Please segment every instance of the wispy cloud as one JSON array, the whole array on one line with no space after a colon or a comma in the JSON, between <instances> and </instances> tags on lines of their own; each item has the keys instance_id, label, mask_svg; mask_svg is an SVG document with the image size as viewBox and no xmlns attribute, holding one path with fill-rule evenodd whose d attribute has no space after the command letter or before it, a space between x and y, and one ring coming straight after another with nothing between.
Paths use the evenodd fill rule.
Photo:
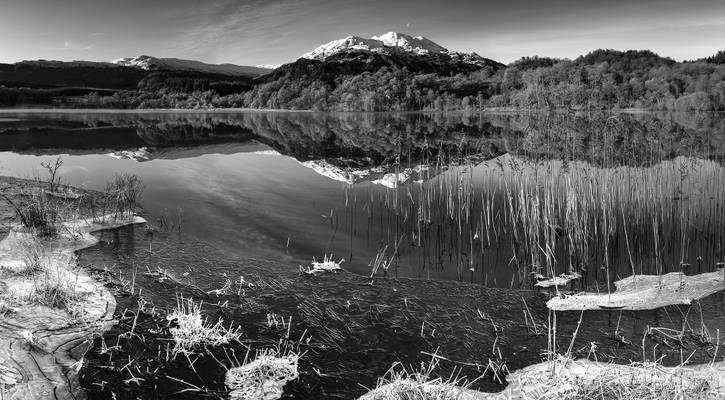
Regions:
<instances>
[{"instance_id":1,"label":"wispy cloud","mask_svg":"<svg viewBox=\"0 0 725 400\"><path fill-rule=\"evenodd\" d=\"M301 54L309 49L305 47L290 49L286 47L299 45L298 41L311 31L316 33L326 31L337 19L335 13L342 9L350 10L357 0L307 0L302 8L297 0L222 0L206 7L202 12L178 17L182 25L188 24L189 28L177 36L169 50L177 54L202 58L212 61L230 61L251 63L255 60L276 61L273 56L279 50ZM261 53L267 57L260 57Z\"/></svg>"},{"instance_id":2,"label":"wispy cloud","mask_svg":"<svg viewBox=\"0 0 725 400\"><path fill-rule=\"evenodd\" d=\"M52 50L71 51L85 51L90 50L94 47L93 44L84 45L69 41L65 41L61 44L63 45L50 47L48 49Z\"/></svg>"}]
</instances>

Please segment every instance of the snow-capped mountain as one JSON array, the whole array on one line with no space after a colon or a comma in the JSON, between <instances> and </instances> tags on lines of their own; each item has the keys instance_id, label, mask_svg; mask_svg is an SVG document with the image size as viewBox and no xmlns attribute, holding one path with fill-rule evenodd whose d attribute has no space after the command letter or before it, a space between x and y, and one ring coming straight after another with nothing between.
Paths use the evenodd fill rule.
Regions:
<instances>
[{"instance_id":1,"label":"snow-capped mountain","mask_svg":"<svg viewBox=\"0 0 725 400\"><path fill-rule=\"evenodd\" d=\"M257 76L262 75L271 71L271 69L248 66L242 66L231 64L209 64L198 61L188 60L173 58L159 58L143 55L132 58L123 58L112 61L113 64L129 67L138 68L145 70L160 70L191 71L205 73L210 73L235 76L241 75L246 76Z\"/></svg>"},{"instance_id":2,"label":"snow-capped mountain","mask_svg":"<svg viewBox=\"0 0 725 400\"><path fill-rule=\"evenodd\" d=\"M344 51L361 50L385 54L389 54L401 51L422 56L431 55L447 55L453 60L482 66L487 65L491 62L475 53L464 53L451 51L422 36L414 37L406 34L395 32L390 32L370 38L364 38L357 36L349 36L345 38L332 41L318 47L309 53L303 54L300 58L323 60L330 56Z\"/></svg>"}]
</instances>

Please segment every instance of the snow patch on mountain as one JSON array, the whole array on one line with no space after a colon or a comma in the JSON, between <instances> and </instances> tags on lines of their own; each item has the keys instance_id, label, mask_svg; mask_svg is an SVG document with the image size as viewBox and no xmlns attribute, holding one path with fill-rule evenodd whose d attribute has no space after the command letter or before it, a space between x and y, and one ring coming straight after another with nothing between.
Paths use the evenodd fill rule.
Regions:
<instances>
[{"instance_id":1,"label":"snow patch on mountain","mask_svg":"<svg viewBox=\"0 0 725 400\"><path fill-rule=\"evenodd\" d=\"M236 76L241 75L255 77L270 72L270 68L264 68L248 66L241 66L233 64L209 64L198 61L173 58L159 58L143 55L132 58L123 58L112 61L113 64L129 67L147 70L165 70L188 71Z\"/></svg>"},{"instance_id":2,"label":"snow patch on mountain","mask_svg":"<svg viewBox=\"0 0 725 400\"><path fill-rule=\"evenodd\" d=\"M399 51L411 53L423 56L435 54L449 55L454 60L483 66L491 62L475 53L466 53L451 51L422 36L414 37L406 34L395 32L389 32L369 39L356 36L349 36L345 38L331 41L318 47L311 52L303 54L300 58L323 60L339 52L353 50L361 50L385 54L389 54Z\"/></svg>"},{"instance_id":3,"label":"snow patch on mountain","mask_svg":"<svg viewBox=\"0 0 725 400\"><path fill-rule=\"evenodd\" d=\"M371 39L382 42L384 46L399 48L409 52L423 55L433 53L448 53L447 49L422 36L412 37L408 35L395 32L389 32L379 36L375 36Z\"/></svg>"},{"instance_id":4,"label":"snow patch on mountain","mask_svg":"<svg viewBox=\"0 0 725 400\"><path fill-rule=\"evenodd\" d=\"M284 64L264 64L262 65L256 65L256 67L269 70L274 70L278 68Z\"/></svg>"}]
</instances>

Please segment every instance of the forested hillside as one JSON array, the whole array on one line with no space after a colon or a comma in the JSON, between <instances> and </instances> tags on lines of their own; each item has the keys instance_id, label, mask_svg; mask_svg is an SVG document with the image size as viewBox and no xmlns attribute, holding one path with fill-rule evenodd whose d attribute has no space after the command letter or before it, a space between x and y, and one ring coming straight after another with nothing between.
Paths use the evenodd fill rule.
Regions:
<instances>
[{"instance_id":1,"label":"forested hillside","mask_svg":"<svg viewBox=\"0 0 725 400\"><path fill-rule=\"evenodd\" d=\"M566 60L538 57L525 57L506 66L491 60L471 64L444 54L423 55L400 52L386 54L359 50L339 52L322 60L302 58L257 78L227 76L187 71L140 71L127 68L80 65L66 76L76 77L67 83L60 79L63 71L44 66L46 83L42 75L25 73L28 66L2 66L0 74L0 106L30 106L128 108L239 108L335 111L478 111L489 108L540 110L611 110L631 108L673 111L725 111L725 52L692 62L677 62L648 51L631 51L597 50L573 60Z\"/></svg>"},{"instance_id":2,"label":"forested hillside","mask_svg":"<svg viewBox=\"0 0 725 400\"><path fill-rule=\"evenodd\" d=\"M649 51L628 51L598 50L572 61L532 58L525 58L514 62L496 76L496 94L487 101L487 105L534 109L582 109L639 108L679 111L720 111L725 109L725 53L721 52L715 56L699 61L678 63L668 58L661 57Z\"/></svg>"}]
</instances>

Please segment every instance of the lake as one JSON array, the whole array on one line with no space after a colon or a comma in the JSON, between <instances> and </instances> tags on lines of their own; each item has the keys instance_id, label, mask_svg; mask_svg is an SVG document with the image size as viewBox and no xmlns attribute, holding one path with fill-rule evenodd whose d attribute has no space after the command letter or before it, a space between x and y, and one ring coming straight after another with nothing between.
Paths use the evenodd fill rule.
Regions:
<instances>
[{"instance_id":1,"label":"lake","mask_svg":"<svg viewBox=\"0 0 725 400\"><path fill-rule=\"evenodd\" d=\"M254 276L268 288L248 311L210 309L230 320L262 319L270 310L287 317L294 315L301 334L331 318L323 345L337 347L311 357L313 367L330 372L340 357L359 357L340 368L340 375L310 375L294 393L339 393L341 397L360 392L359 381L369 386L395 361L416 362L422 351L446 350L445 357L461 360L470 376L482 370L469 362L492 358L490 342L501 347L511 370L536 362L547 343L519 327L524 309L546 323L545 294L531 290L536 281L572 271L583 275L566 289L614 290L612 282L632 274L695 273L715 271L725 260L725 118L716 114L519 115L407 114L339 114L276 112L201 112L23 111L0 112L0 174L20 177L45 176L40 164L61 155L63 183L100 191L117 172L139 175L145 185L142 203L146 217L160 232L151 236L137 227L104 233L101 246L83 252L82 258L92 264L121 266L127 273L165 268L194 282L186 288L158 284L151 277L137 278L149 298L161 307L174 305L176 292L198 295L223 286L226 278ZM612 326L640 339L646 326L681 326L696 316L666 309L639 313L591 313L591 326L583 329L582 338L606 342L609 333L597 329ZM721 294L699 304L698 327L710 336L725 328ZM297 276L300 268L327 256L342 262L345 277L311 281ZM488 322L476 317L477 307L509 330L500 341ZM606 357L642 357L640 348L624 346ZM563 331L573 329L580 314L563 313ZM248 336L272 337L260 321ZM483 390L501 387L490 377L477 383ZM427 337L423 318L439 334ZM468 347L475 342L487 343L474 351ZM359 316L358 327L344 327Z\"/></svg>"},{"instance_id":2,"label":"lake","mask_svg":"<svg viewBox=\"0 0 725 400\"><path fill-rule=\"evenodd\" d=\"M329 254L345 259L345 268L360 274L370 274L369 261L385 246L394 260L389 270L400 276L467 280L502 287L526 285L526 280L510 272L538 267L544 275L584 268L592 282L601 281L602 269L611 270L611 277L658 271L677 271L684 262L706 272L725 259L723 227L725 130L721 118L692 115L621 115L613 118L573 116L493 116L278 113L211 113L5 112L0 123L0 166L4 174L22 177L44 175L39 163L63 154L62 178L69 184L99 191L116 172L140 175L146 185L143 204L151 220L179 220L184 235L209 242L223 251L254 258L268 258L286 263L293 269ZM538 232L524 232L523 225L539 224ZM545 238L548 223L557 239ZM548 252L537 248L548 240ZM660 249L653 247L657 235Z\"/></svg>"}]
</instances>

